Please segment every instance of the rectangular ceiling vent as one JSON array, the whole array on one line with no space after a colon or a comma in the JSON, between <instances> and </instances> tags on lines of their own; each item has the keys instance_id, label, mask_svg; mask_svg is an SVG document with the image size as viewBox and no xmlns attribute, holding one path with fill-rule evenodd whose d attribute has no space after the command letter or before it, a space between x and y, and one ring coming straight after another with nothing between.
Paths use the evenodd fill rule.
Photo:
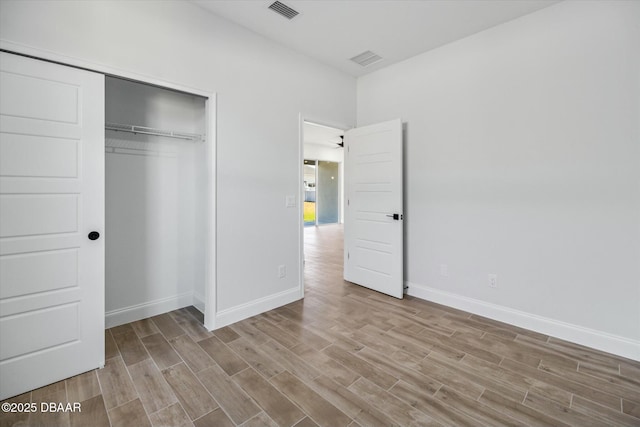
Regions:
<instances>
[{"instance_id":1,"label":"rectangular ceiling vent","mask_svg":"<svg viewBox=\"0 0 640 427\"><path fill-rule=\"evenodd\" d=\"M366 51L349 59L350 60L364 67L366 67L382 60L382 57L378 55L371 51Z\"/></svg>"},{"instance_id":2,"label":"rectangular ceiling vent","mask_svg":"<svg viewBox=\"0 0 640 427\"><path fill-rule=\"evenodd\" d=\"M299 12L279 1L276 1L270 5L269 8L280 15L290 20L299 14Z\"/></svg>"}]
</instances>

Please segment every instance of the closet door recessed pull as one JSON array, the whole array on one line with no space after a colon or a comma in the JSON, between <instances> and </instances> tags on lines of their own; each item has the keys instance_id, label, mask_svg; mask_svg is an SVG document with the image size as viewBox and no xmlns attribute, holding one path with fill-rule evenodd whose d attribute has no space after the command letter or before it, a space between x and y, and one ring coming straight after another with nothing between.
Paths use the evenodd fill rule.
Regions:
<instances>
[{"instance_id":1,"label":"closet door recessed pull","mask_svg":"<svg viewBox=\"0 0 640 427\"><path fill-rule=\"evenodd\" d=\"M100 236L99 232L95 231L93 231L88 234L89 241L90 240L97 240Z\"/></svg>"}]
</instances>

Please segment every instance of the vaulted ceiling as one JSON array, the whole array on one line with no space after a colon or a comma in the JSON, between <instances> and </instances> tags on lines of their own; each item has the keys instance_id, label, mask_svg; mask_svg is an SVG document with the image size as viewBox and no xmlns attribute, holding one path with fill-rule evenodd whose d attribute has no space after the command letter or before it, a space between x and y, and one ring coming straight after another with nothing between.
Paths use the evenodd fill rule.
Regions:
<instances>
[{"instance_id":1,"label":"vaulted ceiling","mask_svg":"<svg viewBox=\"0 0 640 427\"><path fill-rule=\"evenodd\" d=\"M275 0L193 0L201 7L292 49L354 76L360 76L465 37L556 3L556 0L382 0L375 1L359 0L330 0L320 1L282 0L282 3L300 13L290 20L268 8ZM364 67L349 59L369 50L382 57L380 61Z\"/></svg>"}]
</instances>

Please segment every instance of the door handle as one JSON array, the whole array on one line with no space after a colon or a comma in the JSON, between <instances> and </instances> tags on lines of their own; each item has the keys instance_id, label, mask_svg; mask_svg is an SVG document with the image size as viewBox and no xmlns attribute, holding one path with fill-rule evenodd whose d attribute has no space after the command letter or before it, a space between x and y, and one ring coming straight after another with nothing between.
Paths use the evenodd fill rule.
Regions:
<instances>
[{"instance_id":1,"label":"door handle","mask_svg":"<svg viewBox=\"0 0 640 427\"><path fill-rule=\"evenodd\" d=\"M395 219L393 220L398 220L403 219L403 216L400 214L387 214L386 216Z\"/></svg>"},{"instance_id":2,"label":"door handle","mask_svg":"<svg viewBox=\"0 0 640 427\"><path fill-rule=\"evenodd\" d=\"M97 240L100 236L99 232L95 231L91 231L88 235L89 240Z\"/></svg>"}]
</instances>

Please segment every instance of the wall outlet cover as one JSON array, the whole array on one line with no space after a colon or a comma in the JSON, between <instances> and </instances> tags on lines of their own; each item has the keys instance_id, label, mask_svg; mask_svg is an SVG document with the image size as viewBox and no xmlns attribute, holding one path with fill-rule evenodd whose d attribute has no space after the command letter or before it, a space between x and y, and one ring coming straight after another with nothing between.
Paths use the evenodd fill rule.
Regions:
<instances>
[{"instance_id":1,"label":"wall outlet cover","mask_svg":"<svg viewBox=\"0 0 640 427\"><path fill-rule=\"evenodd\" d=\"M497 274L489 274L488 277L489 287L493 288L497 288Z\"/></svg>"}]
</instances>

